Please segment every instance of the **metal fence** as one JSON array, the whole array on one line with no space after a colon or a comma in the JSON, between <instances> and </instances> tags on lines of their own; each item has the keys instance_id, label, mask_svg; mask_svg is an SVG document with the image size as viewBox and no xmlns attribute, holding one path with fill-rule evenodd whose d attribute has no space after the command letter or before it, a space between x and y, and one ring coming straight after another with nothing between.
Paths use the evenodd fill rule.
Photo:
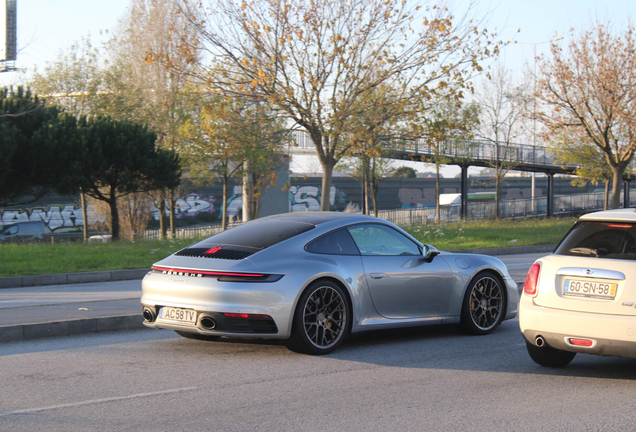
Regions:
<instances>
[{"instance_id":1,"label":"metal fence","mask_svg":"<svg viewBox=\"0 0 636 432\"><path fill-rule=\"evenodd\" d=\"M177 228L175 232L175 238L181 239L190 238L196 238L214 235L222 231L222 224L212 224L214 225L197 226ZM160 240L160 229L145 230L143 238L147 240ZM228 229L237 225L239 223L234 223L232 224L228 224Z\"/></svg>"},{"instance_id":2,"label":"metal fence","mask_svg":"<svg viewBox=\"0 0 636 432\"><path fill-rule=\"evenodd\" d=\"M602 210L604 206L604 192L554 196L554 214L563 214ZM424 225L436 223L436 207L417 207L412 208L378 211L378 217L400 226L413 225ZM521 218L547 215L547 198L541 198L504 201L500 203L500 218ZM494 202L479 202L477 203L468 203L466 220L495 219L496 207ZM221 224L179 228L176 231L176 238L194 238L208 236L221 232ZM460 205L447 205L440 207L440 219L443 223L460 221ZM158 229L145 231L144 239L160 239L160 233ZM636 206L636 194L630 197L630 206ZM228 228L238 225L239 223L228 224ZM623 205L623 196L621 196L621 208Z\"/></svg>"}]
</instances>

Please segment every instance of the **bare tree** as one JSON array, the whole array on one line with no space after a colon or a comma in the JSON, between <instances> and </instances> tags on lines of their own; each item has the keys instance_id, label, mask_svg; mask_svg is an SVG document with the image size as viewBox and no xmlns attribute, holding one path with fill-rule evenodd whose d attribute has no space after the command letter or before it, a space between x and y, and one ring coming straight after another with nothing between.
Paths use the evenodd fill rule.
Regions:
<instances>
[{"instance_id":1,"label":"bare tree","mask_svg":"<svg viewBox=\"0 0 636 432\"><path fill-rule=\"evenodd\" d=\"M499 63L491 77L483 81L481 90L476 94L481 114L480 119L479 136L489 142L491 151L489 166L494 170L495 176L496 208L496 217L499 218L501 197L500 190L502 181L509 170L514 169L517 164L516 152L513 144L523 136L527 109L529 101L526 84L515 85L508 71Z\"/></svg>"},{"instance_id":2,"label":"bare tree","mask_svg":"<svg viewBox=\"0 0 636 432\"><path fill-rule=\"evenodd\" d=\"M367 108L359 103L360 96L380 87L392 90L391 98L384 98L389 108L429 95L440 88L461 92L466 74L478 66L478 61L498 50L490 35L468 16L454 17L445 4L423 6L417 2L389 2L382 0L345 0L308 2L301 0L252 0L248 1L224 0L211 1L205 16L199 16L197 2L183 0L186 17L192 17L205 48L213 61L200 77L209 85L237 95L262 98L286 114L299 127L307 131L315 146L323 170L321 210L329 210L329 194L334 166L349 152L352 142L347 135L352 120ZM387 109L387 116L399 117L402 110Z\"/></svg>"},{"instance_id":3,"label":"bare tree","mask_svg":"<svg viewBox=\"0 0 636 432\"><path fill-rule=\"evenodd\" d=\"M603 23L597 22L588 29L577 34L572 30L570 43L566 52L553 42L550 57L540 59L539 68L542 72L538 85L538 97L552 109L540 116L549 136L571 135L577 137L583 134L602 152L612 174L611 208L618 208L620 204L620 187L624 171L632 161L636 147L636 55L635 27L630 23L621 31L616 31L610 22Z\"/></svg>"},{"instance_id":4,"label":"bare tree","mask_svg":"<svg viewBox=\"0 0 636 432\"><path fill-rule=\"evenodd\" d=\"M182 123L185 99L193 94L185 91L189 84L188 72L192 70L193 64L183 57L181 47L187 41L187 46L197 46L196 36L193 32L187 33L186 19L180 12L176 0L132 0L131 4L109 44L110 64L105 76L105 84L108 90L100 100L100 111L115 118L133 120L146 124L158 134L158 147L178 152L183 144L179 139L178 129ZM167 198L168 204L171 237L175 236L175 210L176 198L174 189L158 193L155 200L159 213L162 237L165 236L164 216L166 212L165 202Z\"/></svg>"}]
</instances>

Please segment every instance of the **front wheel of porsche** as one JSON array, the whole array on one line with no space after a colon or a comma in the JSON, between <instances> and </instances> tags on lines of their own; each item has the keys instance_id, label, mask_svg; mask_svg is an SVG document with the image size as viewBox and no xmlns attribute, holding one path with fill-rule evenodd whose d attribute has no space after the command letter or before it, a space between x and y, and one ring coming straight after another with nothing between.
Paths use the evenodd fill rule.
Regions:
<instances>
[{"instance_id":1,"label":"front wheel of porsche","mask_svg":"<svg viewBox=\"0 0 636 432\"><path fill-rule=\"evenodd\" d=\"M294 314L291 337L287 341L288 348L297 352L315 355L323 355L333 352L344 340L348 335L351 325L351 307L344 291L339 285L331 281L323 280L312 283L303 293L299 300Z\"/></svg>"},{"instance_id":2,"label":"front wheel of porsche","mask_svg":"<svg viewBox=\"0 0 636 432\"><path fill-rule=\"evenodd\" d=\"M490 271L478 274L470 283L463 300L460 322L460 326L466 333L477 335L485 335L491 333L502 322L504 317L506 294L503 286L498 277Z\"/></svg>"}]
</instances>

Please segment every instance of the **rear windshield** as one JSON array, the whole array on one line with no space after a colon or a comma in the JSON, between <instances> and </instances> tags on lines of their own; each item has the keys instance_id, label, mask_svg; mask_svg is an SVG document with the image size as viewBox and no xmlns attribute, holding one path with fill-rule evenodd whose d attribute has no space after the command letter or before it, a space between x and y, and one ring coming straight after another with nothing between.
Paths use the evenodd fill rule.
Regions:
<instances>
[{"instance_id":1,"label":"rear windshield","mask_svg":"<svg viewBox=\"0 0 636 432\"><path fill-rule=\"evenodd\" d=\"M195 245L197 247L202 247L206 245L232 245L263 249L315 228L315 225L308 223L294 221L280 220L269 220L265 219L252 221L212 236Z\"/></svg>"},{"instance_id":2,"label":"rear windshield","mask_svg":"<svg viewBox=\"0 0 636 432\"><path fill-rule=\"evenodd\" d=\"M560 255L579 256L588 256L602 258L613 259L636 260L636 230L633 224L629 223L615 222L608 222L584 221L576 224L562 241L559 245L555 253Z\"/></svg>"}]
</instances>

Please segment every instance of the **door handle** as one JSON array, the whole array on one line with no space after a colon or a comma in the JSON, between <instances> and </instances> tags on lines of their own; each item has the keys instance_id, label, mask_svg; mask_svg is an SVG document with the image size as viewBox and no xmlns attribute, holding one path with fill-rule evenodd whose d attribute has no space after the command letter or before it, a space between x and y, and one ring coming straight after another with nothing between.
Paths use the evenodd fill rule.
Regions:
<instances>
[{"instance_id":1,"label":"door handle","mask_svg":"<svg viewBox=\"0 0 636 432\"><path fill-rule=\"evenodd\" d=\"M370 276L373 279L380 279L384 277L386 275L382 273L371 273Z\"/></svg>"}]
</instances>

